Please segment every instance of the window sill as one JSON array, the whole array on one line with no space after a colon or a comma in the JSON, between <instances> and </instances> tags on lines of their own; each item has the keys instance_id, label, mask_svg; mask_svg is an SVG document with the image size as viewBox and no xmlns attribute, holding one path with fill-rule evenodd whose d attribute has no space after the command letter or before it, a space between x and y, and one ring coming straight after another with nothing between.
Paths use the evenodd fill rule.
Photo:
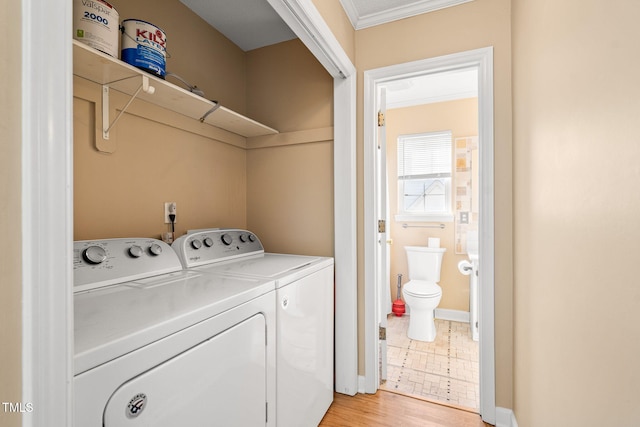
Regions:
<instances>
[{"instance_id":1,"label":"window sill","mask_svg":"<svg viewBox=\"0 0 640 427\"><path fill-rule=\"evenodd\" d=\"M394 216L395 222L454 222L454 214L426 215L399 214L398 214Z\"/></svg>"}]
</instances>

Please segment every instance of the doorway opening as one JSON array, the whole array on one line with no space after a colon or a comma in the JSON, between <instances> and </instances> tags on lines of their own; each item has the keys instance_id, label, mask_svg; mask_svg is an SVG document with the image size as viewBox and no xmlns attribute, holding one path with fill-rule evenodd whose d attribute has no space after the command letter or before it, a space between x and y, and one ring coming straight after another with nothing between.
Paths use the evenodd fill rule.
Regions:
<instances>
[{"instance_id":1,"label":"doorway opening","mask_svg":"<svg viewBox=\"0 0 640 427\"><path fill-rule=\"evenodd\" d=\"M365 391L371 393L383 389L425 397L478 411L486 422L495 422L495 386L493 304L493 97L492 48L484 48L365 72ZM431 342L409 338L406 331L411 319L411 306L404 304L408 313L400 317L391 314L392 302L397 300L397 281L403 286L411 280L405 246L439 246L446 250L442 260L439 285L443 294L435 310L436 338ZM400 151L402 140L426 139L434 133L449 135L449 170L419 170L409 173L403 171L402 158L414 159L432 157L438 150L406 154L406 146ZM424 83L431 91L431 95L423 95L419 87ZM472 83L470 89L462 83L464 76ZM475 259L475 270L470 274Z\"/></svg>"},{"instance_id":2,"label":"doorway opening","mask_svg":"<svg viewBox=\"0 0 640 427\"><path fill-rule=\"evenodd\" d=\"M479 174L478 149L478 67L472 67L403 78L379 84L378 106L384 111L384 130L378 132L378 138L386 138L386 152L379 152L380 161L385 162L386 176L378 178L383 190L388 195L386 207L387 258L381 285L381 316L387 316L386 339L386 359L381 361L380 389L421 397L479 411L479 360L477 324L477 281L470 280L471 258L477 258L479 216L478 189ZM435 329L427 336L415 337L429 331L425 321L419 327L411 315L412 303L400 290L415 279L424 279L414 272L419 266L410 266L406 247L431 247L435 254L444 249L438 283L441 296L435 311ZM410 319L415 332L409 332ZM397 308L392 311L392 300Z\"/></svg>"}]
</instances>

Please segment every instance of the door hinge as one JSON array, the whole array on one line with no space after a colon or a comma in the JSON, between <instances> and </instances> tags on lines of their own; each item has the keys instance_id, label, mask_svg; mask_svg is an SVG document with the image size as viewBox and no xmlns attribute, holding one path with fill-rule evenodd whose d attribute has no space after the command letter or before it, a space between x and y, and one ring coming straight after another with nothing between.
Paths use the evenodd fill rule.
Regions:
<instances>
[{"instance_id":1,"label":"door hinge","mask_svg":"<svg viewBox=\"0 0 640 427\"><path fill-rule=\"evenodd\" d=\"M386 327L379 326L379 340L386 340Z\"/></svg>"},{"instance_id":2,"label":"door hinge","mask_svg":"<svg viewBox=\"0 0 640 427\"><path fill-rule=\"evenodd\" d=\"M378 232L381 233L385 233L386 231L386 221L384 220L379 220L378 223Z\"/></svg>"},{"instance_id":3,"label":"door hinge","mask_svg":"<svg viewBox=\"0 0 640 427\"><path fill-rule=\"evenodd\" d=\"M381 111L379 111L378 114L378 127L385 126L385 114Z\"/></svg>"}]
</instances>

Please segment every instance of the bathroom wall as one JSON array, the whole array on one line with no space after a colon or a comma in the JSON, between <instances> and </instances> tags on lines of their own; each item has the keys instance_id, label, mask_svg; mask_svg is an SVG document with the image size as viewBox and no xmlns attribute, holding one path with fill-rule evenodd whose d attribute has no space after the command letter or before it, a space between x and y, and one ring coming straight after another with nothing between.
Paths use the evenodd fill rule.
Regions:
<instances>
[{"instance_id":1,"label":"bathroom wall","mask_svg":"<svg viewBox=\"0 0 640 427\"><path fill-rule=\"evenodd\" d=\"M395 300L397 292L397 274L403 274L403 284L409 280L406 254L404 248L409 245L418 246L426 246L428 237L437 237L441 239L441 246L447 249L443 258L440 284L444 292L438 308L469 312L469 280L459 272L457 266L458 262L467 258L466 254L456 254L455 245L455 226L453 222L447 222L444 229L436 228L402 228L403 223L414 226L437 225L441 222L433 223L396 221L393 217L398 213L397 140L400 135L404 135L445 130L452 130L452 150L456 150L453 142L457 138L477 135L478 123L478 109L477 98L458 100L387 110L386 120L387 130L387 165L389 185L390 225L390 236L393 241L391 248L391 268L390 285L392 292L392 300ZM455 200L455 173L454 171L452 186L452 200ZM452 172L456 167L452 165ZM454 162L455 156L451 156Z\"/></svg>"}]
</instances>

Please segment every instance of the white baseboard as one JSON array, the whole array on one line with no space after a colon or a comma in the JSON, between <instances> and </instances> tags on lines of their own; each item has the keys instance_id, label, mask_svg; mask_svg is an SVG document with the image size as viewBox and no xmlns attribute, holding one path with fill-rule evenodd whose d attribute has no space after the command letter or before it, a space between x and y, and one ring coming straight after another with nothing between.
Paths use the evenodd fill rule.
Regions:
<instances>
[{"instance_id":1,"label":"white baseboard","mask_svg":"<svg viewBox=\"0 0 640 427\"><path fill-rule=\"evenodd\" d=\"M496 427L519 427L514 413L511 409L499 407L496 407Z\"/></svg>"},{"instance_id":2,"label":"white baseboard","mask_svg":"<svg viewBox=\"0 0 640 427\"><path fill-rule=\"evenodd\" d=\"M444 309L436 308L434 314L435 318L444 320L460 322L465 323L469 323L470 319L470 313L465 311L448 309Z\"/></svg>"},{"instance_id":3,"label":"white baseboard","mask_svg":"<svg viewBox=\"0 0 640 427\"><path fill-rule=\"evenodd\" d=\"M365 377L360 375L358 377L358 393L363 394L365 393Z\"/></svg>"}]
</instances>

